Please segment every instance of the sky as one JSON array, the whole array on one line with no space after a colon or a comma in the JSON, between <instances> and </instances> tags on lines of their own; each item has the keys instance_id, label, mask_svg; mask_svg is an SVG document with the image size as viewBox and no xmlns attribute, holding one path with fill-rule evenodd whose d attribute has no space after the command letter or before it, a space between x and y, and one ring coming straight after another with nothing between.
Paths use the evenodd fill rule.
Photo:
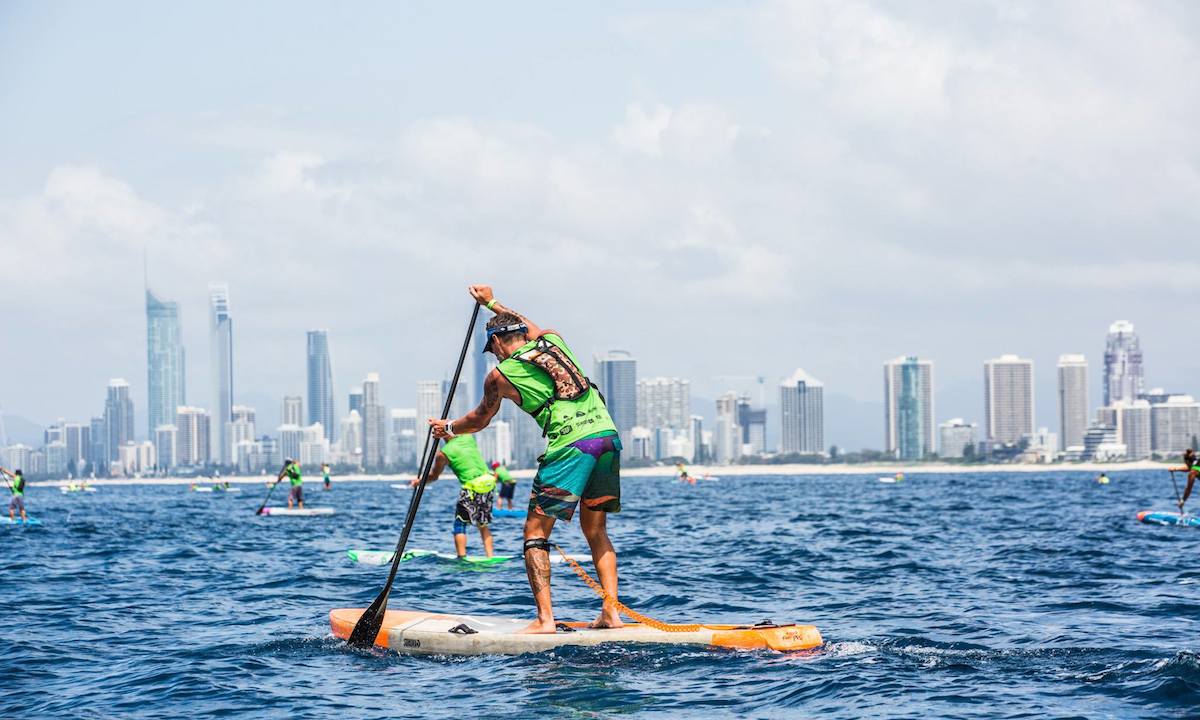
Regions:
<instances>
[{"instance_id":1,"label":"sky","mask_svg":"<svg viewBox=\"0 0 1200 720\"><path fill-rule=\"evenodd\" d=\"M129 378L143 433L146 387L143 254L155 294L182 303L189 404L208 405L207 284L227 281L235 321L235 400L263 407L304 389L305 330L330 329L340 412L349 386L378 371L387 405L411 406L417 381L450 373L470 306L467 283L491 283L501 300L558 331L584 356L617 347L636 354L641 376L682 376L703 399L762 375L770 388L800 366L849 402L880 403L884 360L914 354L934 361L937 419L982 420L982 363L1005 352L1035 359L1038 424L1056 427L1055 362L1063 352L1087 355L1096 407L1105 332L1114 319L1132 320L1143 341L1148 384L1200 395L1200 348L1193 328L1200 265L1200 6L1186 2L1060 2L468 3L7 2L0 5L0 409L38 423L100 415L108 378ZM840 422L882 446L882 417Z\"/></svg>"}]
</instances>

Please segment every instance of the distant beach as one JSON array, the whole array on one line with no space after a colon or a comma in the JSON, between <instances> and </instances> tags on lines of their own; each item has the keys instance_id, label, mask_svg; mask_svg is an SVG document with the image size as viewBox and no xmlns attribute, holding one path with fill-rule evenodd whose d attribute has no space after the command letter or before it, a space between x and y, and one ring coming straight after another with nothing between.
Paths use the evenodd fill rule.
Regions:
<instances>
[{"instance_id":1,"label":"distant beach","mask_svg":"<svg viewBox=\"0 0 1200 720\"><path fill-rule=\"evenodd\" d=\"M1145 460L1132 462L1110 463L1035 464L975 464L925 463L906 465L902 463L738 465L717 466L687 465L689 473L696 476L743 477L778 475L848 475L889 476L898 473L909 475L932 474L1061 473L1113 473L1150 470L1167 470L1171 464ZM223 476L219 478L139 477L87 480L88 484L98 487L108 485L212 485L218 482L228 482L232 484L253 484L270 482L272 475L255 476ZM406 482L414 478L415 473L385 474L360 473L333 476L333 482ZM675 477L678 473L674 466L623 468L622 475L629 478ZM30 486L60 487L75 483L79 480L30 481ZM516 478L530 478L535 474L533 469L511 471ZM308 477L308 483L321 483L320 475Z\"/></svg>"}]
</instances>

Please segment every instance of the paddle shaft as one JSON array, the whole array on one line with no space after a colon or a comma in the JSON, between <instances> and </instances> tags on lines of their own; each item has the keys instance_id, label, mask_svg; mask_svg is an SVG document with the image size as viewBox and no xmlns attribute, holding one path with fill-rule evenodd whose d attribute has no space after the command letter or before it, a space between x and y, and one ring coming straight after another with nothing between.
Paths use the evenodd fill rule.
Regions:
<instances>
[{"instance_id":1,"label":"paddle shaft","mask_svg":"<svg viewBox=\"0 0 1200 720\"><path fill-rule=\"evenodd\" d=\"M1176 480L1175 474L1175 470L1171 469L1170 472L1171 477L1173 486L1177 499L1178 506L1180 507L1180 511L1182 514L1183 502L1182 497L1179 491Z\"/></svg>"},{"instance_id":2,"label":"paddle shaft","mask_svg":"<svg viewBox=\"0 0 1200 720\"><path fill-rule=\"evenodd\" d=\"M431 425L427 430L426 447L429 453L423 452L419 481L411 499L403 528L395 549L388 578L383 589L359 619L348 639L349 644L359 647L371 647L381 628L385 614L388 597L393 586L402 557L434 462L436 458L439 439L433 438ZM469 347L479 311L479 304L474 302L472 312L451 384L447 393L441 416L442 421L448 419L454 396Z\"/></svg>"},{"instance_id":3,"label":"paddle shaft","mask_svg":"<svg viewBox=\"0 0 1200 720\"><path fill-rule=\"evenodd\" d=\"M281 481L286 470L286 467L281 471L277 477L276 481L271 485L263 502L255 513L260 516L263 512L269 499L275 488Z\"/></svg>"}]
</instances>

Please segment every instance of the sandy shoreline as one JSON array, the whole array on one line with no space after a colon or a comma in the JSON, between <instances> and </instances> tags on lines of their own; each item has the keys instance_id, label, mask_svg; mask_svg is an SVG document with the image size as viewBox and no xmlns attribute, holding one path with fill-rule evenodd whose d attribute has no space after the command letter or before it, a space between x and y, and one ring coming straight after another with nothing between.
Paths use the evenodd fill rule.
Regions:
<instances>
[{"instance_id":1,"label":"sandy shoreline","mask_svg":"<svg viewBox=\"0 0 1200 720\"><path fill-rule=\"evenodd\" d=\"M812 465L808 464L709 466L692 465L687 467L691 474L724 477L747 477L769 475L891 476L901 471L907 475L938 474L1021 473L1115 473L1131 471L1166 470L1171 464L1144 460L1122 463L1020 464L957 465L936 463L907 465L902 463ZM90 480L89 484L97 487L107 485L189 485L194 482L200 485L212 485L215 481L209 478L135 477ZM413 478L413 473L403 474L358 474L333 476L333 482L373 482L406 483ZM674 477L677 473L673 466L624 468L622 474L630 478ZM265 484L272 476L223 476L220 480L235 484ZM62 487L74 481L57 480L29 482L30 486ZM519 478L532 478L534 470L513 470L513 475ZM306 477L306 484L320 484L321 476Z\"/></svg>"}]
</instances>

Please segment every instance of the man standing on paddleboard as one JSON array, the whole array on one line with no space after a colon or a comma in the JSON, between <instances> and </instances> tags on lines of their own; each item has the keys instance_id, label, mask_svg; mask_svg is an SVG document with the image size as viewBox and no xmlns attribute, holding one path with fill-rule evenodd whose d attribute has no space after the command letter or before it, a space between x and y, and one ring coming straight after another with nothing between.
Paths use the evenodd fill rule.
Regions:
<instances>
[{"instance_id":1,"label":"man standing on paddleboard","mask_svg":"<svg viewBox=\"0 0 1200 720\"><path fill-rule=\"evenodd\" d=\"M617 557L606 531L606 514L620 511L619 457L622 445L602 396L580 369L578 361L558 333L543 329L497 301L489 285L470 286L470 295L480 304L497 314L488 322L484 352L493 352L500 364L487 375L479 406L464 416L452 421L430 420L434 435L442 439L481 431L493 419L505 397L535 418L549 442L533 484L524 531L524 552L527 574L537 608L537 618L523 631L529 633L554 633L556 628L552 606L548 539L557 519L570 520L581 500L580 527L589 544L602 587L610 599L618 598ZM606 602L593 626L602 629L622 626L618 610Z\"/></svg>"},{"instance_id":2,"label":"man standing on paddleboard","mask_svg":"<svg viewBox=\"0 0 1200 720\"><path fill-rule=\"evenodd\" d=\"M24 495L26 482L21 469L17 469L14 474L3 468L0 468L0 472L11 479L10 490L12 495L9 507L10 520L15 520L15 514L19 510L20 515L22 522L27 521L27 517L24 502Z\"/></svg>"},{"instance_id":3,"label":"man standing on paddleboard","mask_svg":"<svg viewBox=\"0 0 1200 720\"><path fill-rule=\"evenodd\" d=\"M467 556L467 528L473 525L478 528L487 558L493 557L493 538L489 528L492 517L492 507L496 478L488 468L473 436L468 434L462 434L449 439L438 452L426 483L431 483L437 480L448 464L460 482L460 493L456 504L453 532L456 554L460 560ZM411 483L414 488L420 479L415 477Z\"/></svg>"},{"instance_id":4,"label":"man standing on paddleboard","mask_svg":"<svg viewBox=\"0 0 1200 720\"><path fill-rule=\"evenodd\" d=\"M295 502L301 510L304 508L303 493L303 483L300 465L297 461L287 458L283 474L289 479L290 485L290 489L288 501L288 507L290 510Z\"/></svg>"}]
</instances>

